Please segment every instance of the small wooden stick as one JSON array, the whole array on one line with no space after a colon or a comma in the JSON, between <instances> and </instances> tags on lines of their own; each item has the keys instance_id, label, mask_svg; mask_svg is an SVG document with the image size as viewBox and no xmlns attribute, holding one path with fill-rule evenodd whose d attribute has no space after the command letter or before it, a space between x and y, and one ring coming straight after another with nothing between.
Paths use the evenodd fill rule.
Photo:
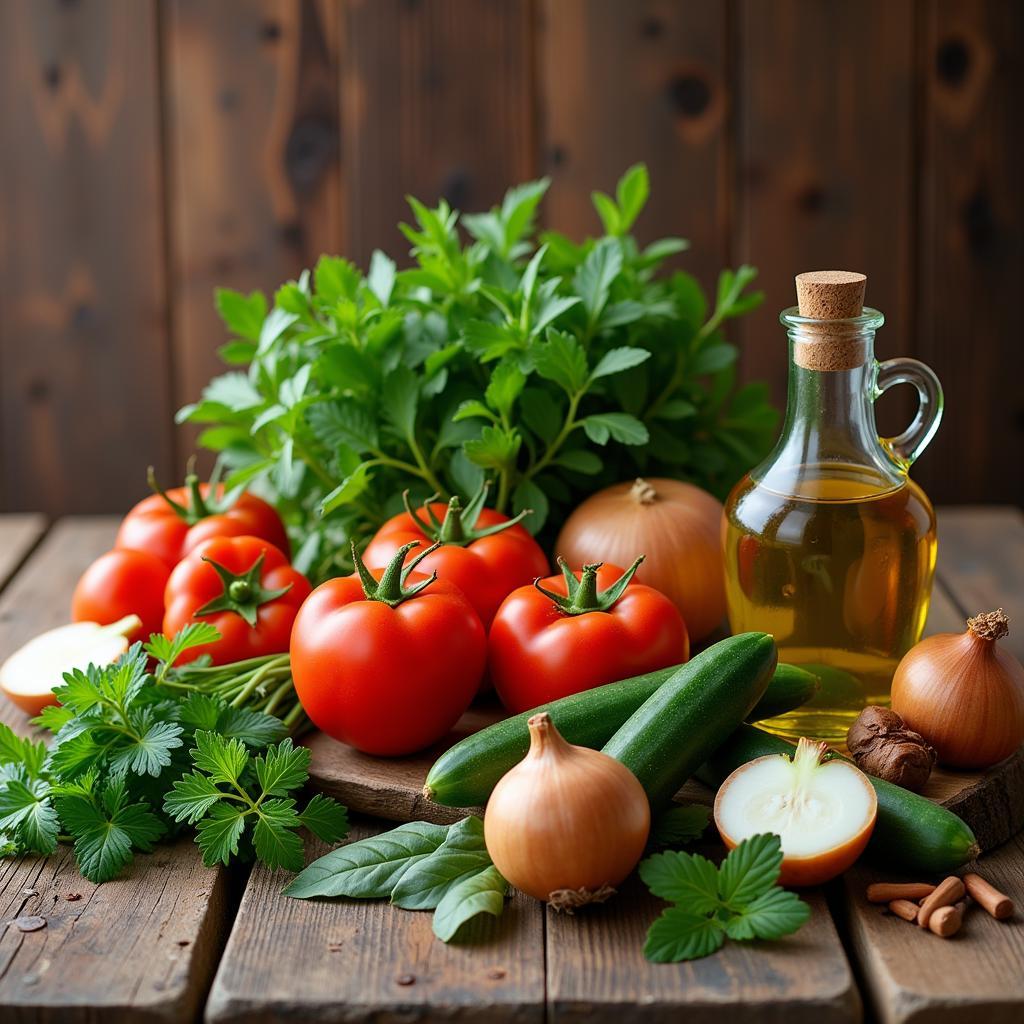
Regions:
<instances>
[{"instance_id":1,"label":"small wooden stick","mask_svg":"<svg viewBox=\"0 0 1024 1024\"><path fill-rule=\"evenodd\" d=\"M915 922L919 911L919 905L910 900L906 899L896 899L889 902L888 909L897 916L909 922Z\"/></svg>"},{"instance_id":2,"label":"small wooden stick","mask_svg":"<svg viewBox=\"0 0 1024 1024\"><path fill-rule=\"evenodd\" d=\"M868 886L866 893L868 901L874 903L887 903L897 900L905 900L918 901L930 895L937 887L928 883L873 883Z\"/></svg>"},{"instance_id":3,"label":"small wooden stick","mask_svg":"<svg viewBox=\"0 0 1024 1024\"><path fill-rule=\"evenodd\" d=\"M940 908L950 906L964 897L965 887L961 879L956 876L949 876L940 883L933 892L922 901L920 910L918 914L918 925L923 928L928 927L932 914Z\"/></svg>"},{"instance_id":4,"label":"small wooden stick","mask_svg":"<svg viewBox=\"0 0 1024 1024\"><path fill-rule=\"evenodd\" d=\"M939 937L948 938L957 933L962 925L964 908L966 904L962 902L941 907L935 910L931 916L928 925L929 930Z\"/></svg>"},{"instance_id":5,"label":"small wooden stick","mask_svg":"<svg viewBox=\"0 0 1024 1024\"><path fill-rule=\"evenodd\" d=\"M1012 899L999 891L977 874L971 873L965 875L963 880L968 894L978 903L994 918L998 920L1005 920L1013 916L1015 907Z\"/></svg>"}]
</instances>

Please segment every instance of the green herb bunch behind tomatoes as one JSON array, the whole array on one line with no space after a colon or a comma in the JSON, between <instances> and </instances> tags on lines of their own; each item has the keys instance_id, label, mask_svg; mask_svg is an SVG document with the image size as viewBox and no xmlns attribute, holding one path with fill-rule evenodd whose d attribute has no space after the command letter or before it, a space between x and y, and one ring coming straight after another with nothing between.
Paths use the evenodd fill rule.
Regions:
<instances>
[{"instance_id":1,"label":"green herb bunch behind tomatoes","mask_svg":"<svg viewBox=\"0 0 1024 1024\"><path fill-rule=\"evenodd\" d=\"M73 622L87 621L107 625L117 622L129 615L137 615L142 624L128 636L129 641L146 640L153 633L161 633L164 614L164 592L171 570L162 559L145 551L116 549L102 555L88 567L79 580L72 596L71 617Z\"/></svg>"},{"instance_id":2,"label":"green herb bunch behind tomatoes","mask_svg":"<svg viewBox=\"0 0 1024 1024\"><path fill-rule=\"evenodd\" d=\"M419 543L414 541L400 547L384 570L368 570L353 544L354 575L327 581L314 591L296 617L290 648L294 685L305 712L318 728L335 738L369 754L392 756L411 754L443 738L469 706L479 686L486 662L486 634L478 614L459 588L434 573L427 577L414 572L437 548L431 546L405 566L406 554Z\"/></svg>"},{"instance_id":3,"label":"green herb bunch behind tomatoes","mask_svg":"<svg viewBox=\"0 0 1024 1024\"><path fill-rule=\"evenodd\" d=\"M225 500L224 486L219 483L200 483L190 465L185 486L163 492L150 468L149 484L155 492L132 508L121 523L114 548L146 551L160 558L171 568L206 539L221 536L254 536L268 541L286 555L290 555L290 545L285 528L276 510L268 503L246 491Z\"/></svg>"},{"instance_id":4,"label":"green herb bunch behind tomatoes","mask_svg":"<svg viewBox=\"0 0 1024 1024\"><path fill-rule=\"evenodd\" d=\"M262 538L251 536L213 537L196 546L172 571L166 587L163 632L170 637L192 621L206 621L218 630L221 639L188 650L178 662L190 661L203 654L209 654L214 664L224 664L288 651L291 627L299 608L312 590L306 578L289 564L287 557L277 548Z\"/></svg>"},{"instance_id":5,"label":"green herb bunch behind tomatoes","mask_svg":"<svg viewBox=\"0 0 1024 1024\"><path fill-rule=\"evenodd\" d=\"M562 558L558 560L563 574L520 587L507 597L494 618L489 637L489 666L491 679L506 709L515 714L568 695L686 661L689 656L689 639L684 621L674 603L658 590L630 581L643 557L639 557L627 571L607 564L587 565L574 574Z\"/></svg>"},{"instance_id":6,"label":"green herb bunch behind tomatoes","mask_svg":"<svg viewBox=\"0 0 1024 1024\"><path fill-rule=\"evenodd\" d=\"M378 531L363 554L364 563L372 569L385 567L400 548L414 541L435 545L435 550L422 560L422 573L436 572L439 579L453 583L462 591L478 613L485 627L489 627L500 604L515 588L547 574L549 570L547 559L540 546L519 522L528 512L524 511L512 519L486 506L487 487L485 483L463 509L458 496L453 496L447 505L429 500L418 510L410 505L407 492L402 496L407 510L387 521Z\"/></svg>"}]
</instances>

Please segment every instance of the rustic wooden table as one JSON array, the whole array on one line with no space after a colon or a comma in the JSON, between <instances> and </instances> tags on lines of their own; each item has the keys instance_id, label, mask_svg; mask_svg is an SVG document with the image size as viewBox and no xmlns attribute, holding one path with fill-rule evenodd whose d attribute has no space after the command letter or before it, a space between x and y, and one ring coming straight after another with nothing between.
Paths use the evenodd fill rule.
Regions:
<instances>
[{"instance_id":1,"label":"rustic wooden table","mask_svg":"<svg viewBox=\"0 0 1024 1024\"><path fill-rule=\"evenodd\" d=\"M895 1021L1020 1022L1024 1017L1024 922L997 923L978 911L952 941L917 933L862 900L872 869L859 867L840 882L809 895L813 919L796 935L772 944L732 944L710 959L675 966L647 964L640 953L645 929L660 908L640 884L632 883L626 896L575 918L560 916L517 894L500 919L473 922L470 943L442 945L431 934L430 916L394 910L382 903L299 902L280 897L284 873L203 868L194 842L188 839L138 858L125 877L98 887L82 880L65 848L50 857L0 860L0 1021L206 1020L473 1021L718 1021ZM112 542L116 522L109 518L75 518L48 527L39 516L0 516L0 659L33 634L66 620L71 588L83 568ZM960 629L965 614L1002 605L1018 626L1009 644L1024 657L1024 516L1014 508L945 509L940 515L940 560L929 631ZM1024 837L1019 836L982 859L982 873L1024 903ZM24 914L43 916L48 927L23 934L8 923ZM25 718L1 701L0 718L23 730ZM357 825L357 835L382 827L367 820Z\"/></svg>"}]
</instances>

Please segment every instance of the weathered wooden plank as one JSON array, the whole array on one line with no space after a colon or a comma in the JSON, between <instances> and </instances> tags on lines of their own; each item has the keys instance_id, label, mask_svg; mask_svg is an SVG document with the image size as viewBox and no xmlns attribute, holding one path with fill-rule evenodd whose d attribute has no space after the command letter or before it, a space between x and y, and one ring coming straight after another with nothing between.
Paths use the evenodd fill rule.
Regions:
<instances>
[{"instance_id":1,"label":"weathered wooden plank","mask_svg":"<svg viewBox=\"0 0 1024 1024\"><path fill-rule=\"evenodd\" d=\"M1014 507L966 507L939 509L940 553L937 574L952 594L961 612L954 631L963 630L965 616L1003 607L1010 619L1010 634L1000 643L1024 661L1024 513Z\"/></svg>"},{"instance_id":2,"label":"weathered wooden plank","mask_svg":"<svg viewBox=\"0 0 1024 1024\"><path fill-rule=\"evenodd\" d=\"M1000 890L1013 894L1018 907L1017 916L1008 922L997 922L978 906L969 907L961 933L945 941L866 902L864 894L869 882L895 878L858 866L844 877L851 945L866 983L865 997L881 1024L924 1024L978 1021L987 1024L1018 1024L1024 1012L1024 928L1021 917L1021 895L1024 891L1024 839L1018 837L980 860L975 869Z\"/></svg>"},{"instance_id":3,"label":"weathered wooden plank","mask_svg":"<svg viewBox=\"0 0 1024 1024\"><path fill-rule=\"evenodd\" d=\"M729 218L733 192L729 155L728 125L727 6L714 0L678 4L663 0L625 4L612 0L544 0L539 17L539 51L542 165L554 181L545 210L545 223L578 239L600 232L600 223L589 199L594 187L611 193L618 178L631 163L645 161L651 174L652 196L636 230L644 243L665 235L681 235L691 240L691 252L675 261L711 288L729 257Z\"/></svg>"},{"instance_id":4,"label":"weathered wooden plank","mask_svg":"<svg viewBox=\"0 0 1024 1024\"><path fill-rule=\"evenodd\" d=\"M920 324L917 354L937 370L946 390L945 421L920 469L921 482L936 501L1005 501L1024 504L1024 400L1019 382L1024 371L1014 300L1024 268L1024 199L1020 185L1024 154L1024 137L1020 131L1020 96L1024 94L1024 5L994 0L960 3L955 0L934 0L921 6L921 188L918 201L919 298Z\"/></svg>"},{"instance_id":5,"label":"weathered wooden plank","mask_svg":"<svg viewBox=\"0 0 1024 1024\"><path fill-rule=\"evenodd\" d=\"M465 937L446 946L432 935L430 913L401 911L381 901L298 901L280 895L290 875L256 867L251 875L207 1004L207 1021L251 1022L344 1020L348 1024L356 1022L428 1021L533 1022L544 1020L544 960L541 905L516 893L498 920L484 915L466 926ZM379 825L355 828L354 839L382 830ZM329 848L316 842L309 846L309 859L321 856Z\"/></svg>"},{"instance_id":6,"label":"weathered wooden plank","mask_svg":"<svg viewBox=\"0 0 1024 1024\"><path fill-rule=\"evenodd\" d=\"M0 1017L5 1021L91 1021L189 1020L195 1014L212 975L225 924L226 872L203 868L196 845L188 838L138 858L124 877L97 887L81 878L66 847L49 857L23 857L0 861ZM108 517L61 520L0 597L0 660L35 633L67 621L71 589L84 567L112 544L117 520ZM0 699L0 718L18 731L28 729L26 715ZM10 921L23 914L45 917L47 926L38 931L23 934Z\"/></svg>"},{"instance_id":7,"label":"weathered wooden plank","mask_svg":"<svg viewBox=\"0 0 1024 1024\"><path fill-rule=\"evenodd\" d=\"M101 4L41 3L13 0L0 8L0 334L0 508L53 513L115 511L142 496L148 463L168 474L172 448L160 159L157 36L154 0L114 0Z\"/></svg>"},{"instance_id":8,"label":"weathered wooden plank","mask_svg":"<svg viewBox=\"0 0 1024 1024\"><path fill-rule=\"evenodd\" d=\"M547 987L549 1020L556 1024L617 1024L624 1020L642 1019L647 1024L667 1024L685 1019L688 1024L723 1021L792 1024L799 1021L832 1022L860 1020L860 1001L847 960L822 895L816 891L804 894L814 910L810 921L794 935L772 943L728 943L722 951L706 959L673 965L648 963L642 953L646 931L663 907L634 876L610 902L570 916L547 910Z\"/></svg>"},{"instance_id":9,"label":"weathered wooden plank","mask_svg":"<svg viewBox=\"0 0 1024 1024\"><path fill-rule=\"evenodd\" d=\"M237 0L229 5L198 0L170 0L162 9L165 52L171 258L174 275L174 342L178 405L195 399L204 383L222 369L215 352L226 336L212 301L216 286L274 291L279 284L313 264L321 252L336 252L343 246L337 75L338 6L325 0Z\"/></svg>"},{"instance_id":10,"label":"weathered wooden plank","mask_svg":"<svg viewBox=\"0 0 1024 1024\"><path fill-rule=\"evenodd\" d=\"M46 521L43 516L30 514L20 515L11 514L0 517L0 589L7 583L28 553L37 542L46 528Z\"/></svg>"},{"instance_id":11,"label":"weathered wooden plank","mask_svg":"<svg viewBox=\"0 0 1024 1024\"><path fill-rule=\"evenodd\" d=\"M956 1020L1019 1021L1024 993L1024 974L1008 965L1024 963L1024 929L1018 921L1002 926L974 907L961 934L948 942L909 930L910 925L866 903L863 890L870 881L894 879L868 866L857 867L844 882L846 913L853 951L870 989L869 999L883 1024ZM1012 617L1015 608L1024 613L1024 515L1012 508L944 508L939 510L939 555L936 587L927 632L961 632L966 614L1003 605ZM962 788L947 805L970 821L985 849L1015 833L1024 821L1024 755L1020 752L983 779L984 793ZM1024 843L1019 837L981 858L977 869L984 877L1016 894L1024 892ZM934 799L946 785L962 786L964 774L939 770L926 791ZM1021 652L1021 636L1008 638ZM999 775L999 784L994 786L990 777Z\"/></svg>"},{"instance_id":12,"label":"weathered wooden plank","mask_svg":"<svg viewBox=\"0 0 1024 1024\"><path fill-rule=\"evenodd\" d=\"M399 256L409 247L397 230L397 224L411 217L403 197L410 194L431 205L443 196L459 210L485 209L499 201L506 188L535 175L531 65L531 6L528 0L433 0L429 3L411 3L406 0L350 0L344 5L342 75L342 151L347 192L348 254L365 265L375 247Z\"/></svg>"},{"instance_id":13,"label":"weathered wooden plank","mask_svg":"<svg viewBox=\"0 0 1024 1024\"><path fill-rule=\"evenodd\" d=\"M913 201L914 5L877 0L842 0L824 5L813 0L780 0L770 4L740 0L737 29L741 57L736 98L738 200L734 258L760 267L759 285L766 291L766 303L741 324L743 373L746 378L770 380L777 400L784 396L787 371L785 339L776 319L781 308L795 305L793 274L813 269L854 269L868 274L867 302L885 312L888 323L878 338L881 356L912 355Z\"/></svg>"}]
</instances>

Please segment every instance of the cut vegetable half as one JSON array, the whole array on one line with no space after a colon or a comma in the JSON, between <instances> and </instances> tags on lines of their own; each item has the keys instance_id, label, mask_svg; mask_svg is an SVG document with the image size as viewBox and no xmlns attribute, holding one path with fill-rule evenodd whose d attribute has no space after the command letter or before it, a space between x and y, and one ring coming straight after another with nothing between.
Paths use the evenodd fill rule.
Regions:
<instances>
[{"instance_id":1,"label":"cut vegetable half","mask_svg":"<svg viewBox=\"0 0 1024 1024\"><path fill-rule=\"evenodd\" d=\"M875 824L877 805L876 792L863 772L850 763L836 759L823 761L828 745L801 738L793 759L785 755L762 756L738 768L723 782L717 794L714 811L715 822L726 846L731 849L747 838L762 832L780 835L784 859L779 880L782 885L804 886L817 885L836 877L852 865L866 846Z\"/></svg>"},{"instance_id":2,"label":"cut vegetable half","mask_svg":"<svg viewBox=\"0 0 1024 1024\"><path fill-rule=\"evenodd\" d=\"M63 674L77 668L84 669L90 664L103 665L114 661L129 648L128 636L142 624L137 616L131 615L111 624L102 626L94 622L79 622L52 629L37 636L13 653L0 667L0 690L17 706L30 715L38 715L44 707L57 703L52 690L63 683Z\"/></svg>"}]
</instances>

